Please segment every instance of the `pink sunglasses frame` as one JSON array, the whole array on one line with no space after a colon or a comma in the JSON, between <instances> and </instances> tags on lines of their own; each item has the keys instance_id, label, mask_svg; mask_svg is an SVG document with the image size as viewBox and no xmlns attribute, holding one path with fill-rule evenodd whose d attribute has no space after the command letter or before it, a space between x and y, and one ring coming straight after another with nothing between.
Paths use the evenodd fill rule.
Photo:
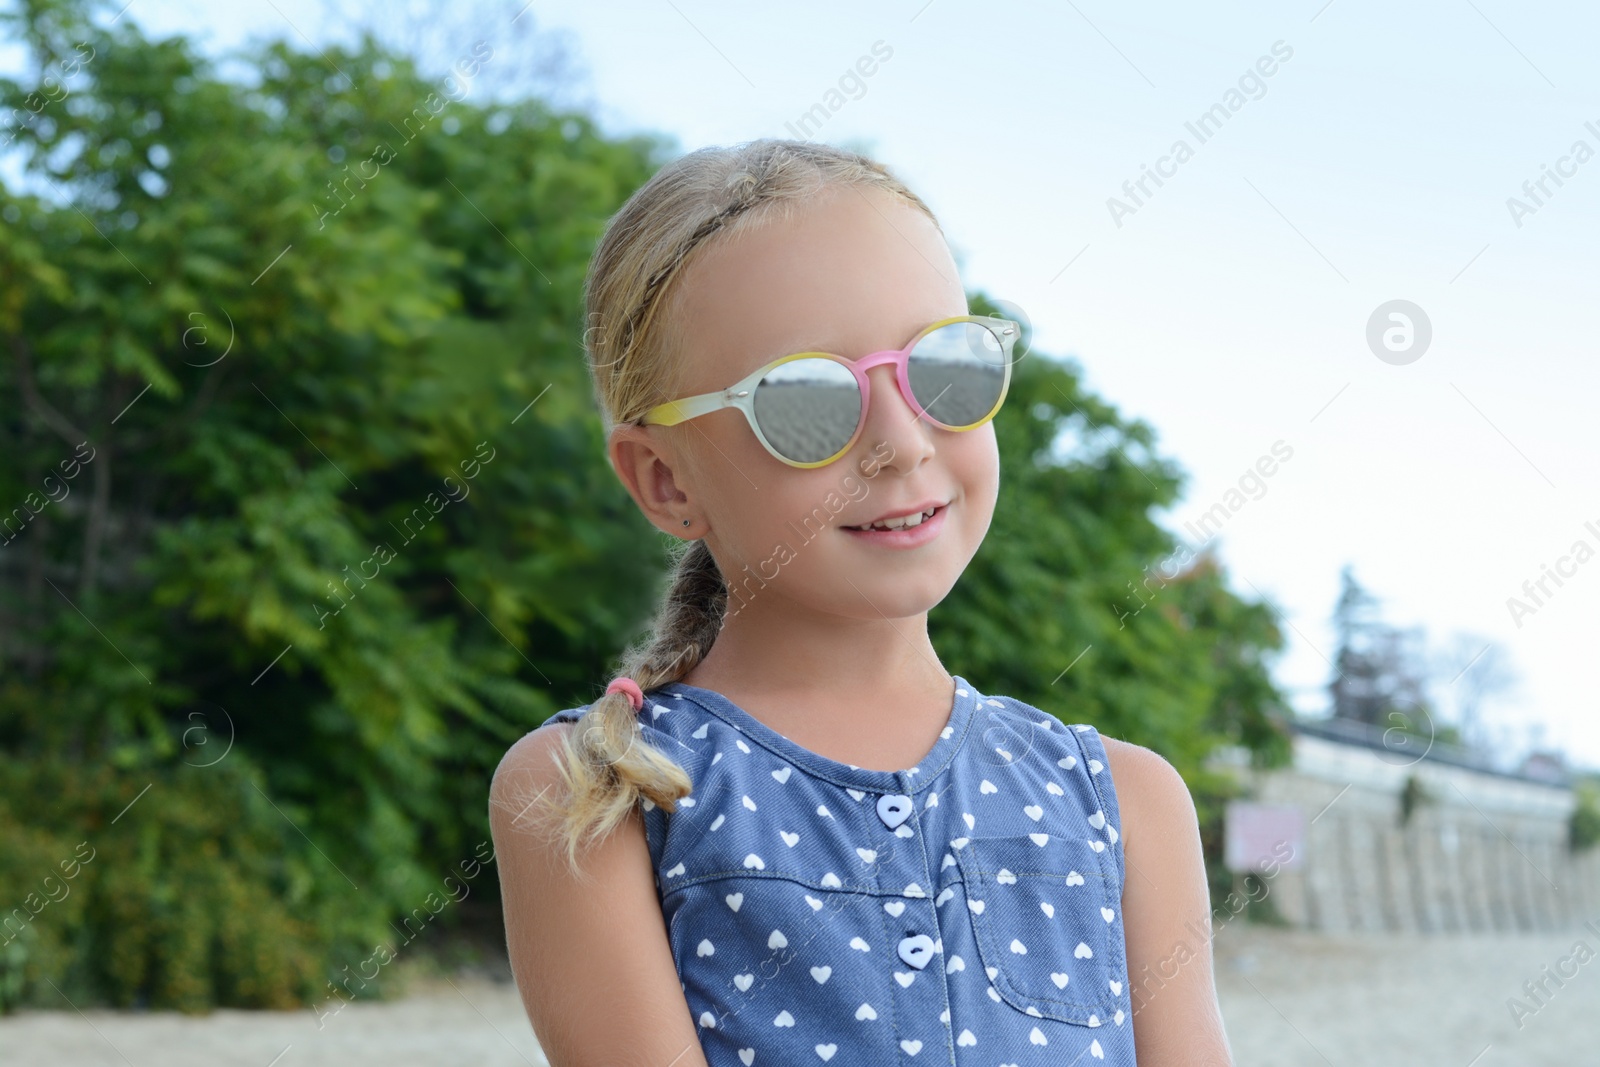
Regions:
<instances>
[{"instance_id":1,"label":"pink sunglasses frame","mask_svg":"<svg viewBox=\"0 0 1600 1067\"><path fill-rule=\"evenodd\" d=\"M940 319L917 333L902 349L879 351L854 361L833 353L817 351L794 353L770 362L725 389L666 402L650 409L638 421L639 425L675 425L730 406L742 411L748 424L766 450L786 465L804 469L820 468L837 460L853 447L861 435L871 403L871 384L866 372L880 365L893 364L896 368L896 378L901 394L922 419L941 428L959 432L975 429L992 420L1003 404L1011 379L1011 352L1022 331L1018 322L1000 317L967 315ZM861 398L859 420L849 440L836 453L820 461L799 462L778 453L762 431L754 410L755 389L767 374L786 363L803 358L825 358L846 366L856 378ZM961 322L973 322L991 330L1004 355L1004 376L998 400L983 418L967 426L950 426L932 417L916 398L910 386L908 365L911 353L926 336L942 327Z\"/></svg>"}]
</instances>

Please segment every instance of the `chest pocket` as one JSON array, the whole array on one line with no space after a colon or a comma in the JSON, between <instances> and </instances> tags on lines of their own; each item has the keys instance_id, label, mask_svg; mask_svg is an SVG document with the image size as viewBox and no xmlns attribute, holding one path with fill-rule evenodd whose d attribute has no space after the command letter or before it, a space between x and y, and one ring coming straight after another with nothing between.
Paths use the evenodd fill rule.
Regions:
<instances>
[{"instance_id":1,"label":"chest pocket","mask_svg":"<svg viewBox=\"0 0 1600 1067\"><path fill-rule=\"evenodd\" d=\"M1123 984L1126 969L1120 893L1116 891L1114 862L1107 851L1095 851L1087 839L1050 836L1040 845L1033 836L974 838L956 852L976 942L995 991L1013 1008L1052 1019L1091 1026L1104 1024L1125 1002Z\"/></svg>"}]
</instances>

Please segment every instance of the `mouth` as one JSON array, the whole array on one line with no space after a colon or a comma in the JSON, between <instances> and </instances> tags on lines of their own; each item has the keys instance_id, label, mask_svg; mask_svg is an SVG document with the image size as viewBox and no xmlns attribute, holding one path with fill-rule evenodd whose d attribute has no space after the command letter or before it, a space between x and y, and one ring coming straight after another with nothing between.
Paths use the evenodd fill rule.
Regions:
<instances>
[{"instance_id":1,"label":"mouth","mask_svg":"<svg viewBox=\"0 0 1600 1067\"><path fill-rule=\"evenodd\" d=\"M880 518L871 522L853 526L840 526L841 530L862 541L886 547L914 547L931 541L943 527L949 504L930 503L919 508Z\"/></svg>"}]
</instances>

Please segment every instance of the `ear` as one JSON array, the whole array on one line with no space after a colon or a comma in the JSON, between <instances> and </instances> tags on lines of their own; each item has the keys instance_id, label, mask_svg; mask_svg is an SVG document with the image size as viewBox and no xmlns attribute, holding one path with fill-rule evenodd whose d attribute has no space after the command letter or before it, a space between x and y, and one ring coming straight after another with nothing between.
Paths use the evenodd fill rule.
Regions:
<instances>
[{"instance_id":1,"label":"ear","mask_svg":"<svg viewBox=\"0 0 1600 1067\"><path fill-rule=\"evenodd\" d=\"M608 440L608 456L615 472L648 520L660 530L681 537L686 529L682 520L693 518L688 497L678 486L674 473L678 460L656 435L655 428L626 424L615 427Z\"/></svg>"}]
</instances>

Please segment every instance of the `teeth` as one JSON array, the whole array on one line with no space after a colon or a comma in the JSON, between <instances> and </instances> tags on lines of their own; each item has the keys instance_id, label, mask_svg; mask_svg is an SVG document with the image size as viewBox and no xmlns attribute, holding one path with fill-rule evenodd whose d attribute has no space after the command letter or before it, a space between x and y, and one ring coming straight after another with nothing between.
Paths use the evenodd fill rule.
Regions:
<instances>
[{"instance_id":1,"label":"teeth","mask_svg":"<svg viewBox=\"0 0 1600 1067\"><path fill-rule=\"evenodd\" d=\"M869 529L890 530L915 527L920 524L931 516L935 509L929 509L928 511L892 519L884 520L852 528L861 529Z\"/></svg>"}]
</instances>

